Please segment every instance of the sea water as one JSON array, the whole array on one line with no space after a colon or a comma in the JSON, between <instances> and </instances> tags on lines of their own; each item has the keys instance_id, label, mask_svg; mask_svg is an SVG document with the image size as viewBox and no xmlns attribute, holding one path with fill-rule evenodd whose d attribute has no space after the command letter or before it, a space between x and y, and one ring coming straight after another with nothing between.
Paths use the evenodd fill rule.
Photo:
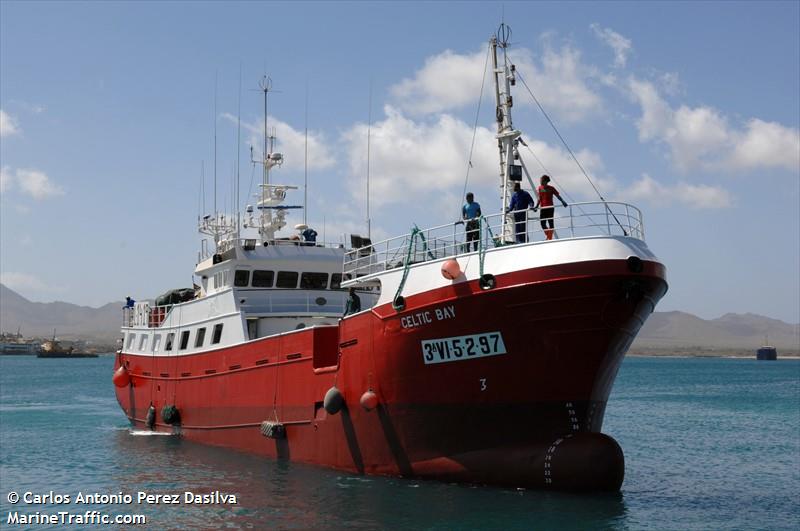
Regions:
<instances>
[{"instance_id":1,"label":"sea water","mask_svg":"<svg viewBox=\"0 0 800 531\"><path fill-rule=\"evenodd\" d=\"M674 358L627 358L622 366L606 411L604 431L618 440L626 456L626 478L619 494L574 494L451 484L410 479L358 476L305 465L288 463L131 430L113 395L111 355L93 359L43 359L0 355L0 529L96 528L91 510L109 517L142 514L147 524L125 528L180 529L207 528L378 529L800 529L800 360L760 361L740 359ZM41 518L61 512L85 518L72 526L8 523L13 514ZM30 498L10 504L11 493ZM162 496L156 504L147 501L150 496Z\"/></svg>"}]
</instances>

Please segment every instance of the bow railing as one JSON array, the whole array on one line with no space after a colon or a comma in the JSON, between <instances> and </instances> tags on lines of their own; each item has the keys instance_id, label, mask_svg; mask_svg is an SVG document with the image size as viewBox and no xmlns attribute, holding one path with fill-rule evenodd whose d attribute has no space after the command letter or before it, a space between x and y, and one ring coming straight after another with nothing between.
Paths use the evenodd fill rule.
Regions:
<instances>
[{"instance_id":1,"label":"bow railing","mask_svg":"<svg viewBox=\"0 0 800 531\"><path fill-rule=\"evenodd\" d=\"M478 251L479 247L485 249L521 243L582 238L597 236L626 236L644 240L644 227L641 211L635 206L619 202L584 202L571 204L567 207L553 207L553 229L550 229L550 220L543 218L541 208L535 212L531 209L500 213L485 216L480 220L461 220L449 224L423 229L415 229L411 233L347 251L344 258L343 272L353 278L405 266L406 262L417 263ZM411 237L424 236L424 245L409 246Z\"/></svg>"}]
</instances>

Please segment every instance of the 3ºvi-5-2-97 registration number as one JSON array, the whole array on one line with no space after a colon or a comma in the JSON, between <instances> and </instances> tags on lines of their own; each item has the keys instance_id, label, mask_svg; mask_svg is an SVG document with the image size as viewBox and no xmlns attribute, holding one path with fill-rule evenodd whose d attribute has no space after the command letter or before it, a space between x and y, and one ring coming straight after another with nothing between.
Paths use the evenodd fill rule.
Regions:
<instances>
[{"instance_id":1,"label":"3\u00bavi-5-2-97 registration number","mask_svg":"<svg viewBox=\"0 0 800 531\"><path fill-rule=\"evenodd\" d=\"M433 364L464 360L501 354L506 354L506 349L500 332L490 332L486 333L428 340L421 341L424 364Z\"/></svg>"}]
</instances>

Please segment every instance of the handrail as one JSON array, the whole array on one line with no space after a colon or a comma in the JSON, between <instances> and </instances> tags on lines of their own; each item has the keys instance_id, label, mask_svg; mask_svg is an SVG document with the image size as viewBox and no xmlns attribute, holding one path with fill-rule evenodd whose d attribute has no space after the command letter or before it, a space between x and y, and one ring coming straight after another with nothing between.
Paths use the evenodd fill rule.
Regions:
<instances>
[{"instance_id":1,"label":"handrail","mask_svg":"<svg viewBox=\"0 0 800 531\"><path fill-rule=\"evenodd\" d=\"M221 241L215 250L209 249L206 240L202 240L201 249L198 253L198 263L209 258L214 254L220 254L235 248L239 247L245 250L253 250L264 245L256 238L235 238ZM344 244L337 242L321 242L323 241L309 242L297 239L283 238L268 241L268 246L284 246L317 247L337 249L344 249Z\"/></svg>"},{"instance_id":2,"label":"handrail","mask_svg":"<svg viewBox=\"0 0 800 531\"><path fill-rule=\"evenodd\" d=\"M464 229L459 230L459 226L466 227L463 219L453 223L422 229L416 229L410 233L345 252L342 271L355 277L366 275L408 265L447 257L469 252L474 248L467 248ZM555 207L553 220L556 236L559 240L603 235L632 237L644 241L644 225L641 211L633 205L619 202L582 202L570 204L567 208ZM532 217L532 211L527 209L485 216L480 224L479 238L483 249L490 249L499 245L508 245L516 242L515 233L517 223L525 223L525 241L545 241L545 231L540 225L540 212ZM410 240L419 234L427 241L427 246L410 252ZM514 214L526 213L524 221L516 222Z\"/></svg>"}]
</instances>

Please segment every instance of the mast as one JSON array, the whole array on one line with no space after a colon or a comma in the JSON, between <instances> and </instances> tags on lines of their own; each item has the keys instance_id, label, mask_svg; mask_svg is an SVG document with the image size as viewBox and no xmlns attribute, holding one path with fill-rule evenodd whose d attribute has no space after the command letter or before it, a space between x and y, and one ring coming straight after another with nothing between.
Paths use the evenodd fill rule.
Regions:
<instances>
[{"instance_id":1,"label":"mast","mask_svg":"<svg viewBox=\"0 0 800 531\"><path fill-rule=\"evenodd\" d=\"M263 139L264 143L262 154L263 162L262 161L263 170L262 181L261 200L265 201L267 198L269 179L268 150L268 94L272 87L272 81L270 77L264 75L259 85L264 95L264 135ZM267 225L271 224L271 211L263 208L261 217L262 219L262 228Z\"/></svg>"},{"instance_id":2,"label":"mast","mask_svg":"<svg viewBox=\"0 0 800 531\"><path fill-rule=\"evenodd\" d=\"M520 156L516 152L516 141L522 133L512 127L511 108L513 104L510 87L515 84L515 66L509 63L506 51L511 37L511 28L503 23L499 27L496 35L492 37L491 42L495 88L497 135L499 155L501 187L502 191L501 200L501 213L509 205L510 189L515 181L521 180L521 173L512 175L512 167L515 159ZM513 226L508 215L504 217L504 235L507 239L513 235ZM502 49L502 65L498 59L498 47Z\"/></svg>"},{"instance_id":3,"label":"mast","mask_svg":"<svg viewBox=\"0 0 800 531\"><path fill-rule=\"evenodd\" d=\"M369 97L368 122L367 147L366 190L366 210L367 234L371 241L371 229L370 206L370 159L371 121L372 99L372 83L370 79Z\"/></svg>"},{"instance_id":4,"label":"mast","mask_svg":"<svg viewBox=\"0 0 800 531\"><path fill-rule=\"evenodd\" d=\"M239 85L237 107L237 149L236 172L235 199L235 210L237 239L241 236L240 196L240 170L241 148L241 103L242 81L242 65L240 61L239 78Z\"/></svg>"},{"instance_id":5,"label":"mast","mask_svg":"<svg viewBox=\"0 0 800 531\"><path fill-rule=\"evenodd\" d=\"M303 224L307 226L307 199L308 177L308 83L306 83L305 103L304 122L304 185L303 220Z\"/></svg>"},{"instance_id":6,"label":"mast","mask_svg":"<svg viewBox=\"0 0 800 531\"><path fill-rule=\"evenodd\" d=\"M259 83L260 90L264 93L264 144L262 154L259 161L253 158L253 149L251 145L251 162L255 164L261 164L263 168L261 190L257 197L257 206L260 211L258 229L262 243L266 245L273 240L276 232L286 225L286 209L303 208L298 206L282 206L287 190L297 189L297 186L279 185L270 184L270 170L275 166L280 166L283 162L283 155L274 151L275 132L269 134L268 123L268 95L272 90L272 81L270 77L264 75ZM253 222L248 219L248 225L254 226Z\"/></svg>"}]
</instances>

